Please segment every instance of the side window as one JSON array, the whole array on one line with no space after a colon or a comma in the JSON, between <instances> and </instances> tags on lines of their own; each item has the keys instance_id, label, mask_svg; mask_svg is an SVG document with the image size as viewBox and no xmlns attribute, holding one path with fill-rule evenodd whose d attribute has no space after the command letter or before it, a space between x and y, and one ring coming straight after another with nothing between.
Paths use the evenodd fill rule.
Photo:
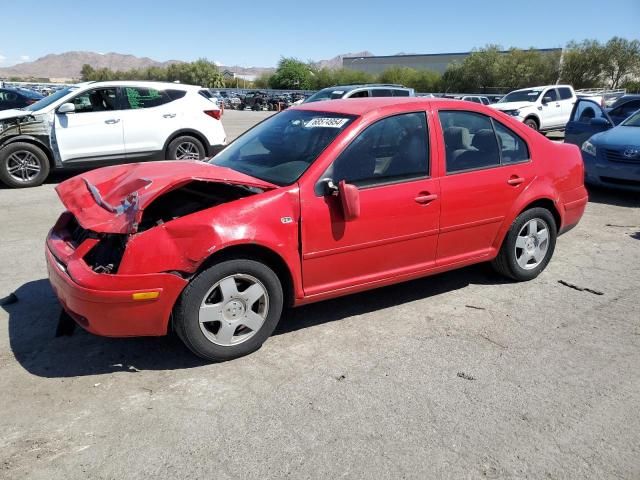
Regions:
<instances>
[{"instance_id":1,"label":"side window","mask_svg":"<svg viewBox=\"0 0 640 480\"><path fill-rule=\"evenodd\" d=\"M588 124L595 118L605 118L602 110L599 105L592 101L588 100L579 100L576 105L573 116L572 120L578 122Z\"/></svg>"},{"instance_id":2,"label":"side window","mask_svg":"<svg viewBox=\"0 0 640 480\"><path fill-rule=\"evenodd\" d=\"M391 97L392 95L391 90L387 89L371 89L372 97Z\"/></svg>"},{"instance_id":3,"label":"side window","mask_svg":"<svg viewBox=\"0 0 640 480\"><path fill-rule=\"evenodd\" d=\"M447 173L498 166L500 162L500 151L490 118L484 115L465 111L439 111L439 117L443 129L446 153L446 165Z\"/></svg>"},{"instance_id":4,"label":"side window","mask_svg":"<svg viewBox=\"0 0 640 480\"><path fill-rule=\"evenodd\" d=\"M73 98L72 103L74 104L76 113L86 113L93 112L112 111L117 109L116 96L116 88L102 88L87 91Z\"/></svg>"},{"instance_id":5,"label":"side window","mask_svg":"<svg viewBox=\"0 0 640 480\"><path fill-rule=\"evenodd\" d=\"M507 164L523 162L529 160L529 152L526 143L520 137L497 121L493 120L493 123L498 140L501 153L501 164Z\"/></svg>"},{"instance_id":6,"label":"side window","mask_svg":"<svg viewBox=\"0 0 640 480\"><path fill-rule=\"evenodd\" d=\"M407 90L403 90L399 89L397 90L393 90L393 96L398 97L406 97L410 96L410 92Z\"/></svg>"},{"instance_id":7,"label":"side window","mask_svg":"<svg viewBox=\"0 0 640 480\"><path fill-rule=\"evenodd\" d=\"M361 90L363 91L356 92L353 94L348 96L348 98L362 98L369 97L369 92L366 90Z\"/></svg>"},{"instance_id":8,"label":"side window","mask_svg":"<svg viewBox=\"0 0 640 480\"><path fill-rule=\"evenodd\" d=\"M549 97L550 99L550 101L556 101L558 100L558 96L556 90L554 89L549 89L543 94L543 98Z\"/></svg>"},{"instance_id":9,"label":"side window","mask_svg":"<svg viewBox=\"0 0 640 480\"><path fill-rule=\"evenodd\" d=\"M484 105L489 105L490 103L489 99L485 97L481 97L481 103Z\"/></svg>"},{"instance_id":10,"label":"side window","mask_svg":"<svg viewBox=\"0 0 640 480\"><path fill-rule=\"evenodd\" d=\"M166 91L160 91L152 88L132 87L125 87L124 89L125 104L125 108L134 109L150 108L159 106L171 102L172 98L168 95Z\"/></svg>"},{"instance_id":11,"label":"side window","mask_svg":"<svg viewBox=\"0 0 640 480\"><path fill-rule=\"evenodd\" d=\"M639 109L640 109L640 100L634 100L626 103L619 107L620 109L620 116L627 117L629 116Z\"/></svg>"},{"instance_id":12,"label":"side window","mask_svg":"<svg viewBox=\"0 0 640 480\"><path fill-rule=\"evenodd\" d=\"M559 95L561 100L565 100L573 98L572 97L571 89L567 87L561 87L559 88L558 89Z\"/></svg>"},{"instance_id":13,"label":"side window","mask_svg":"<svg viewBox=\"0 0 640 480\"><path fill-rule=\"evenodd\" d=\"M368 127L356 137L334 162L325 174L324 178L332 178L336 184L342 180L360 186L368 186L400 180L407 180L429 176L429 152L426 115L422 112L391 116L380 120Z\"/></svg>"}]
</instances>

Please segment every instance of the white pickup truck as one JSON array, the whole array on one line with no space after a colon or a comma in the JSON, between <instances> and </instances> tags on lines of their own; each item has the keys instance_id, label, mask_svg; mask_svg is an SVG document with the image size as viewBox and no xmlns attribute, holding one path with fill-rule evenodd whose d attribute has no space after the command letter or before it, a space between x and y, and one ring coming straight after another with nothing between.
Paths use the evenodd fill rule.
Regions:
<instances>
[{"instance_id":1,"label":"white pickup truck","mask_svg":"<svg viewBox=\"0 0 640 480\"><path fill-rule=\"evenodd\" d=\"M490 106L516 118L530 127L540 131L563 130L570 118L572 110L577 98L574 89L568 85L551 85L515 90L506 95L498 102Z\"/></svg>"}]
</instances>

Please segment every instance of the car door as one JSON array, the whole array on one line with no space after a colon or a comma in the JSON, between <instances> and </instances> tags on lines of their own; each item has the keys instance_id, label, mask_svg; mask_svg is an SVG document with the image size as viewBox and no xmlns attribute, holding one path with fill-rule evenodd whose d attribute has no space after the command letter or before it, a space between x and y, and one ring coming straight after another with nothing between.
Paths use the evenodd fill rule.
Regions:
<instances>
[{"instance_id":1,"label":"car door","mask_svg":"<svg viewBox=\"0 0 640 480\"><path fill-rule=\"evenodd\" d=\"M429 147L426 112L412 112L387 117L374 122L356 136L318 180L315 188L301 189L301 201L302 269L305 294L312 296L323 292L339 290L391 278L426 269L434 265L440 214L439 180L431 176L434 154ZM342 180L359 188L360 216L347 221L343 217L340 197L331 194L332 189L327 189L328 181L322 179L330 179L336 186Z\"/></svg>"},{"instance_id":2,"label":"car door","mask_svg":"<svg viewBox=\"0 0 640 480\"><path fill-rule=\"evenodd\" d=\"M174 100L184 97L187 92L180 90L162 90L150 87L134 86L122 86L124 110L122 112L124 140L126 155L129 160L140 159L147 157L162 157L165 144L170 135L180 129L183 121L183 113Z\"/></svg>"},{"instance_id":3,"label":"car door","mask_svg":"<svg viewBox=\"0 0 640 480\"><path fill-rule=\"evenodd\" d=\"M557 89L559 97L559 102L561 106L561 124L564 125L569 121L575 102L575 98L570 87L558 87Z\"/></svg>"},{"instance_id":4,"label":"car door","mask_svg":"<svg viewBox=\"0 0 640 480\"><path fill-rule=\"evenodd\" d=\"M569 121L565 128L565 143L569 143L580 146L594 134L610 129L613 124L607 114L598 103L590 99L582 98L577 100L572 110Z\"/></svg>"},{"instance_id":5,"label":"car door","mask_svg":"<svg viewBox=\"0 0 640 480\"><path fill-rule=\"evenodd\" d=\"M88 160L102 160L106 161L124 159L124 146L121 114L117 106L117 89L113 87L102 87L83 91L68 101L75 106L75 111L68 113L55 113L54 124L54 146L58 151L62 162L72 162Z\"/></svg>"},{"instance_id":6,"label":"car door","mask_svg":"<svg viewBox=\"0 0 640 480\"><path fill-rule=\"evenodd\" d=\"M541 129L554 128L563 125L562 116L562 108L557 90L554 88L550 88L545 91L542 97L543 101L542 106L543 111L541 117Z\"/></svg>"},{"instance_id":7,"label":"car door","mask_svg":"<svg viewBox=\"0 0 640 480\"><path fill-rule=\"evenodd\" d=\"M441 208L440 231L437 253L437 265L448 265L488 256L492 251L492 247L499 231L514 202L535 177L529 157L529 150L525 141L516 133L491 117L476 112L452 109L439 111L439 138L444 150L446 174L441 177Z\"/></svg>"}]
</instances>

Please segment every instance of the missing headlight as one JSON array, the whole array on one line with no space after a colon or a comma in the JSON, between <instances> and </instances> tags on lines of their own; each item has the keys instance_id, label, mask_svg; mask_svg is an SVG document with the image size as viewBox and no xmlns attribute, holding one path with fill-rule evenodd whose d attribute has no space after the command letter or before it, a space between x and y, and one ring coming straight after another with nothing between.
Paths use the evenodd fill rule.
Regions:
<instances>
[{"instance_id":1,"label":"missing headlight","mask_svg":"<svg viewBox=\"0 0 640 480\"><path fill-rule=\"evenodd\" d=\"M123 257L127 240L127 235L115 234L108 234L100 237L100 241L85 255L84 260L90 266L94 272L110 274L116 273Z\"/></svg>"}]
</instances>

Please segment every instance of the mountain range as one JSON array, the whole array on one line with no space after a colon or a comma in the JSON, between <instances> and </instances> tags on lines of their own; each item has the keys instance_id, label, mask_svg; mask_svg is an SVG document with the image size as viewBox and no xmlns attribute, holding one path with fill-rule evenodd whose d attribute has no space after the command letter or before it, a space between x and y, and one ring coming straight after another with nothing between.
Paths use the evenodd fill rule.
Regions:
<instances>
[{"instance_id":1,"label":"mountain range","mask_svg":"<svg viewBox=\"0 0 640 480\"><path fill-rule=\"evenodd\" d=\"M60 54L50 54L32 61L18 64L10 67L0 68L0 78L18 77L23 78L80 79L82 66L89 63L94 69L107 68L114 70L125 70L146 68L152 66L165 67L173 63L180 63L180 60L171 60L163 62L156 61L150 58L118 53L102 53L82 51L71 51ZM341 67L343 56L372 56L372 52L364 51L338 55L330 59L313 62L316 67L333 69ZM245 75L257 75L273 72L275 68L262 67L220 66L220 70L226 70Z\"/></svg>"}]
</instances>

